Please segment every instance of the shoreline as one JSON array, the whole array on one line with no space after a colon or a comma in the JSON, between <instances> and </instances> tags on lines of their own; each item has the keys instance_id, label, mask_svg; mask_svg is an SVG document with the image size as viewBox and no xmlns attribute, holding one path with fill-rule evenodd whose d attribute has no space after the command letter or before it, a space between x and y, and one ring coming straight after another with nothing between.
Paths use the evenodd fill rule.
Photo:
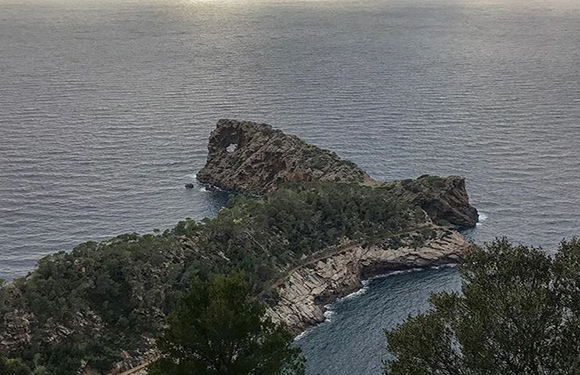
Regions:
<instances>
[{"instance_id":1,"label":"shoreline","mask_svg":"<svg viewBox=\"0 0 580 375\"><path fill-rule=\"evenodd\" d=\"M339 303L349 300L358 298L364 295L370 289L370 285L373 281L402 274L420 272L428 270L436 270L444 268L457 268L460 263L449 263L447 264L435 265L423 267L416 267L405 269L391 271L387 273L371 277L367 279L361 280L361 288L345 296L341 297L330 303L324 306L325 310L324 314L325 318L324 320L306 329L296 336L292 339L297 342L308 335L314 330L323 324L332 322L331 317L335 315L333 311L332 307Z\"/></svg>"},{"instance_id":2,"label":"shoreline","mask_svg":"<svg viewBox=\"0 0 580 375\"><path fill-rule=\"evenodd\" d=\"M276 286L275 290L279 296L279 301L268 309L269 316L276 322L285 323L296 336L326 320L326 314L329 306L355 293L359 293L371 279L408 271L458 264L472 245L459 232L449 232L439 227L437 237L429 241L419 248L403 247L393 249L376 246L364 247L354 244L347 246L336 252L294 269Z\"/></svg>"}]
</instances>

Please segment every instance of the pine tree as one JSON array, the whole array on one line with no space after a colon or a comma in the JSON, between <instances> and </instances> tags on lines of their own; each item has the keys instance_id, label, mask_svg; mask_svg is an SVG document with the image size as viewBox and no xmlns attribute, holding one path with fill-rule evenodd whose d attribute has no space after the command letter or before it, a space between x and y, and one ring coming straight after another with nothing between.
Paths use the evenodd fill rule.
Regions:
<instances>
[{"instance_id":1,"label":"pine tree","mask_svg":"<svg viewBox=\"0 0 580 375\"><path fill-rule=\"evenodd\" d=\"M464 280L461 293L442 293L431 296L432 311L409 318L404 324L387 333L388 349L393 357L386 363L385 374L392 375L497 375L563 375L580 374L580 240L561 243L557 256L553 257L540 249L521 245L515 246L502 238L482 248L477 247L468 256L461 268L461 274Z\"/></svg>"},{"instance_id":2,"label":"pine tree","mask_svg":"<svg viewBox=\"0 0 580 375\"><path fill-rule=\"evenodd\" d=\"M250 287L241 274L235 273L226 276L220 275L211 277L208 282L194 281L189 291L182 299L168 319L167 326L157 345L162 353L162 358L150 366L149 375L296 375L304 373L304 361L300 353L300 349L292 346L292 335L281 325L273 323L266 315L264 305L250 298Z\"/></svg>"}]
</instances>

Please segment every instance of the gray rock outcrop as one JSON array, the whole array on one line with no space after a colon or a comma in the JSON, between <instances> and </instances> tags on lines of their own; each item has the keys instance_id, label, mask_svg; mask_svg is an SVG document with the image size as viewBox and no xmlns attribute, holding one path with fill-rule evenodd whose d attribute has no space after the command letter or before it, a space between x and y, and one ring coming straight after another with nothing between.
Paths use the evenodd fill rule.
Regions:
<instances>
[{"instance_id":1,"label":"gray rock outcrop","mask_svg":"<svg viewBox=\"0 0 580 375\"><path fill-rule=\"evenodd\" d=\"M436 224L444 226L452 226L458 228L467 228L474 227L478 220L478 212L474 207L470 205L464 178L457 176L442 177L425 175L415 179L403 180L390 183L385 183L381 186L396 200L421 207Z\"/></svg>"},{"instance_id":2,"label":"gray rock outcrop","mask_svg":"<svg viewBox=\"0 0 580 375\"><path fill-rule=\"evenodd\" d=\"M210 184L223 189L255 194L261 194L274 189L284 183L291 182L326 181L339 182L373 183L373 181L365 172L353 163L341 159L334 153L309 144L295 136L285 134L281 131L273 129L270 125L251 122L224 119L219 121L216 128L211 134L208 146L208 159L205 167L196 174L199 181Z\"/></svg>"},{"instance_id":3,"label":"gray rock outcrop","mask_svg":"<svg viewBox=\"0 0 580 375\"><path fill-rule=\"evenodd\" d=\"M425 267L453 263L457 263L466 253L472 245L457 232L434 227L436 235L430 240L415 248L411 246L403 246L395 249L373 246L367 248L351 243L345 243L331 255L305 264L289 273L287 277L276 286L280 301L268 311L273 320L286 323L294 332L298 333L324 320L325 305L351 293L362 287L362 280L374 276L396 270Z\"/></svg>"}]
</instances>

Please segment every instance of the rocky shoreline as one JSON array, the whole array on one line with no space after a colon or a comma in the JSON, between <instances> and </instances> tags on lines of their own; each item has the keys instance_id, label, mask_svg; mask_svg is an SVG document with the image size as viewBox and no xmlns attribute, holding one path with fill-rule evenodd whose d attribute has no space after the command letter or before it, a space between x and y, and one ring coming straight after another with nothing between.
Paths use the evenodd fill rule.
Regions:
<instances>
[{"instance_id":1,"label":"rocky shoreline","mask_svg":"<svg viewBox=\"0 0 580 375\"><path fill-rule=\"evenodd\" d=\"M435 238L425 242L423 246L416 248L405 246L398 248L387 248L375 246L367 247L347 241L325 252L324 256L316 257L302 265L289 271L286 277L276 282L273 288L279 296L279 302L268 309L267 313L274 321L286 324L294 334L298 337L308 330L325 321L326 306L363 288L363 281L395 271L454 264L459 263L472 244L457 232L440 227L432 226L437 234ZM146 375L145 363L119 374L120 369L109 374L110 375Z\"/></svg>"},{"instance_id":2,"label":"rocky shoreline","mask_svg":"<svg viewBox=\"0 0 580 375\"><path fill-rule=\"evenodd\" d=\"M275 288L281 300L269 310L269 315L276 321L286 323L294 333L298 334L324 320L325 306L363 287L362 281L392 271L428 267L446 264L454 264L459 262L472 245L459 233L438 227L436 238L430 240L417 248L406 246L394 249L375 246L365 247L347 242L338 247L332 255L307 263L300 267L291 271L288 276Z\"/></svg>"}]
</instances>

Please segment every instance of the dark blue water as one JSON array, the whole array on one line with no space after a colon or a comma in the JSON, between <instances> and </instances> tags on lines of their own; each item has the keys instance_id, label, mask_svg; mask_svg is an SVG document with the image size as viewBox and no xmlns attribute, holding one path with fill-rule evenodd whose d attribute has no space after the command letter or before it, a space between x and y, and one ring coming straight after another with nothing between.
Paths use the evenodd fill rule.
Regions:
<instances>
[{"instance_id":1,"label":"dark blue water","mask_svg":"<svg viewBox=\"0 0 580 375\"><path fill-rule=\"evenodd\" d=\"M500 235L553 250L560 239L580 234L580 15L580 2L574 0L135 0L0 0L0 279L24 275L43 254L70 249L81 241L107 238L119 233L169 227L184 217L200 218L213 215L225 198L202 189L183 189L205 162L207 136L219 118L228 117L268 122L356 162L380 180L416 177L424 173L465 175L472 202L488 219L468 235L479 243ZM452 269L400 275L372 283L367 293L337 305L333 320L300 340L310 360L310 369L321 374L379 373L383 345L381 328L393 325L409 313L425 308L428 292L458 287L458 278ZM368 331L363 337L346 328L362 324Z\"/></svg>"},{"instance_id":2,"label":"dark blue water","mask_svg":"<svg viewBox=\"0 0 580 375\"><path fill-rule=\"evenodd\" d=\"M308 355L308 364L314 374L318 373L333 374L381 374L381 360L384 356L386 344L384 330L396 326L410 314L416 314L426 310L425 294L460 289L461 281L455 268L444 267L438 269L420 270L412 270L369 281L363 289L338 301L326 312L327 320L315 328L302 334L298 342Z\"/></svg>"}]
</instances>

